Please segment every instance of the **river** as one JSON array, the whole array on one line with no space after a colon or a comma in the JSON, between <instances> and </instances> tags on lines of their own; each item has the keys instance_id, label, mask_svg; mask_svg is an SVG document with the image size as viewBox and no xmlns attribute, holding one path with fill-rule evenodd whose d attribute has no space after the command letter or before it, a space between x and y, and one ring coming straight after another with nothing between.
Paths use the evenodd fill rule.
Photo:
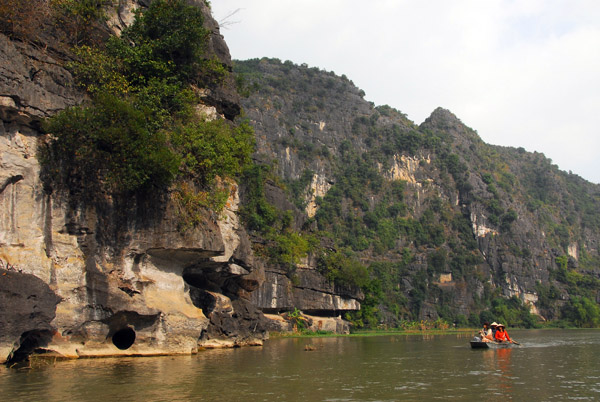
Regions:
<instances>
[{"instance_id":1,"label":"river","mask_svg":"<svg viewBox=\"0 0 600 402\"><path fill-rule=\"evenodd\" d=\"M600 330L513 330L508 333L522 345L509 349L483 350L470 349L467 334L429 335L410 335L285 339L268 340L263 347L252 347L229 350L208 350L192 356L86 359L50 362L31 369L14 369L0 368L0 390L4 401L340 401L399 401L448 399L493 401L510 400L544 401L561 400L600 400Z\"/></svg>"}]
</instances>

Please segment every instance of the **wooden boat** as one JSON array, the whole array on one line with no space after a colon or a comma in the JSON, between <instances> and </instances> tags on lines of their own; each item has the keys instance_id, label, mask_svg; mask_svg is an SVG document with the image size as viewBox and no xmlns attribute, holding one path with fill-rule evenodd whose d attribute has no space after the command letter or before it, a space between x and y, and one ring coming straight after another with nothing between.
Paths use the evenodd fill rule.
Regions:
<instances>
[{"instance_id":1,"label":"wooden boat","mask_svg":"<svg viewBox=\"0 0 600 402\"><path fill-rule=\"evenodd\" d=\"M493 348L491 349L502 348L509 348L513 346L515 344L508 342L484 342L476 340L471 340L473 341L470 341L471 348L476 349L488 349Z\"/></svg>"}]
</instances>

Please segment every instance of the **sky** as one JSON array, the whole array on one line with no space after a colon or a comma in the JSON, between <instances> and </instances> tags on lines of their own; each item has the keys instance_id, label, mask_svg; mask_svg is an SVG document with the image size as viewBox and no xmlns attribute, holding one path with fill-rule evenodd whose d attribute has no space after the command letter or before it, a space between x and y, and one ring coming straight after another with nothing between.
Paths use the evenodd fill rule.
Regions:
<instances>
[{"instance_id":1,"label":"sky","mask_svg":"<svg viewBox=\"0 0 600 402\"><path fill-rule=\"evenodd\" d=\"M523 148L543 153L564 171L569 171L595 183L600 183L600 0L257 0L211 0L213 15L219 23L233 59L273 57L345 75L366 93L365 99L377 105L388 105L401 111L419 125L439 106L450 110L466 125L476 130L485 143Z\"/></svg>"}]
</instances>

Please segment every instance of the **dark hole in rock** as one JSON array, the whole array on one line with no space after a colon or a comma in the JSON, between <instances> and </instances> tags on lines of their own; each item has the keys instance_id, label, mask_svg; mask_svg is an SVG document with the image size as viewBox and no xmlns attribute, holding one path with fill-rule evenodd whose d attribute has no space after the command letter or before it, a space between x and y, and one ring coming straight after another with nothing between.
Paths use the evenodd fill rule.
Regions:
<instances>
[{"instance_id":1,"label":"dark hole in rock","mask_svg":"<svg viewBox=\"0 0 600 402\"><path fill-rule=\"evenodd\" d=\"M18 349L13 351L7 360L6 365L9 367L16 363L27 361L30 355L38 351L45 346L47 346L52 336L52 332L48 330L31 330L23 333L20 338Z\"/></svg>"},{"instance_id":2,"label":"dark hole in rock","mask_svg":"<svg viewBox=\"0 0 600 402\"><path fill-rule=\"evenodd\" d=\"M216 306L217 301L214 295L202 289L191 287L190 290L190 297L194 305L199 308L203 310L204 314L208 315L213 312Z\"/></svg>"},{"instance_id":3,"label":"dark hole in rock","mask_svg":"<svg viewBox=\"0 0 600 402\"><path fill-rule=\"evenodd\" d=\"M125 350L131 347L135 341L136 337L135 331L129 327L121 329L114 333L112 337L112 342L117 348L121 350Z\"/></svg>"}]
</instances>

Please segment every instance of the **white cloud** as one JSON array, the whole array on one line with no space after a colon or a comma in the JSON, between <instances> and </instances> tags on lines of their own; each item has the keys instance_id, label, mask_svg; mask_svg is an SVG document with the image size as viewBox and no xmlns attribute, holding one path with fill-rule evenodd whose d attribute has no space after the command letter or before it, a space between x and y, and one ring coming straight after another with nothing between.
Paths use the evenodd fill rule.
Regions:
<instances>
[{"instance_id":1,"label":"white cloud","mask_svg":"<svg viewBox=\"0 0 600 402\"><path fill-rule=\"evenodd\" d=\"M366 94L366 98L378 104L388 104L404 112L417 123L421 122L438 106L446 107L479 133L486 142L499 145L522 146L528 150L543 152L563 169L571 171L600 184L600 5L596 0L453 0L372 0L368 2L352 0L212 0L213 13L217 19L239 8L231 19L241 21L222 30L233 58L243 59L267 56L306 64L349 76Z\"/></svg>"}]
</instances>

